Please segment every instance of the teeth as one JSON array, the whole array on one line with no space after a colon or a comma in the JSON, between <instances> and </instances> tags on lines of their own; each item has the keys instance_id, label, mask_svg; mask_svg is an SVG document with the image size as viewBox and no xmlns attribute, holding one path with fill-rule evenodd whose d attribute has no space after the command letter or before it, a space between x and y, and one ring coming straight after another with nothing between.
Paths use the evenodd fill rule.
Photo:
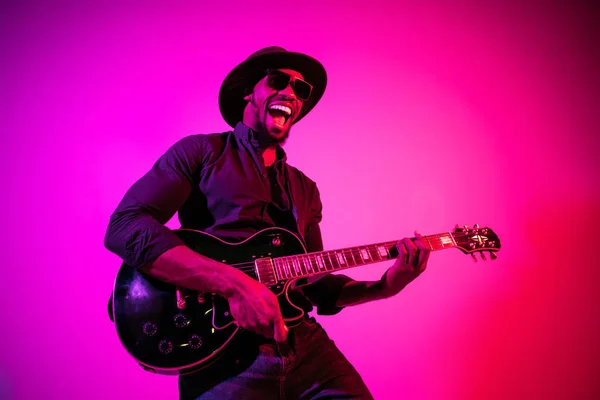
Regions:
<instances>
[{"instance_id":1,"label":"teeth","mask_svg":"<svg viewBox=\"0 0 600 400\"><path fill-rule=\"evenodd\" d=\"M275 109L281 111L287 115L288 117L290 116L292 112L291 108L287 107L288 106L279 105L275 104L270 106L269 109Z\"/></svg>"}]
</instances>

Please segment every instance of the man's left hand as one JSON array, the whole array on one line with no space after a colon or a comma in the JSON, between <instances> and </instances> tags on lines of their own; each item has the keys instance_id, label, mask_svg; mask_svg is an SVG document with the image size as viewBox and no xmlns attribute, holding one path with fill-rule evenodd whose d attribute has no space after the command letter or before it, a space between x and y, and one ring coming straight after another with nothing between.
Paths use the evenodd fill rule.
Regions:
<instances>
[{"instance_id":1,"label":"man's left hand","mask_svg":"<svg viewBox=\"0 0 600 400\"><path fill-rule=\"evenodd\" d=\"M420 233L415 230L415 239L405 238L399 241L396 245L398 252L398 256L393 266L388 269L382 278L382 283L386 297L393 296L399 292L409 283L421 274L426 268L431 249L428 244Z\"/></svg>"}]
</instances>

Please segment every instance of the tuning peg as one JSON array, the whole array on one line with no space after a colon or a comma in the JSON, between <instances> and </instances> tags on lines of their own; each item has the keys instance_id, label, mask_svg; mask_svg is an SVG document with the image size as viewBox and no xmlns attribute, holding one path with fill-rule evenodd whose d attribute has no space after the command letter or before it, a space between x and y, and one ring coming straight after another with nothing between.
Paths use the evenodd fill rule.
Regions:
<instances>
[{"instance_id":1,"label":"tuning peg","mask_svg":"<svg viewBox=\"0 0 600 400\"><path fill-rule=\"evenodd\" d=\"M487 259L483 251L481 251L480 254L483 261L486 261Z\"/></svg>"},{"instance_id":2,"label":"tuning peg","mask_svg":"<svg viewBox=\"0 0 600 400\"><path fill-rule=\"evenodd\" d=\"M463 232L466 233L470 230L468 229L470 229L468 225L464 225Z\"/></svg>"},{"instance_id":3,"label":"tuning peg","mask_svg":"<svg viewBox=\"0 0 600 400\"><path fill-rule=\"evenodd\" d=\"M480 228L479 224L475 224L474 227L474 229L479 229Z\"/></svg>"},{"instance_id":4,"label":"tuning peg","mask_svg":"<svg viewBox=\"0 0 600 400\"><path fill-rule=\"evenodd\" d=\"M475 263L476 262L478 261L474 253L470 253Z\"/></svg>"},{"instance_id":5,"label":"tuning peg","mask_svg":"<svg viewBox=\"0 0 600 400\"><path fill-rule=\"evenodd\" d=\"M496 260L498 258L496 254L495 253L490 251L489 254L490 252L490 256L491 260Z\"/></svg>"}]
</instances>

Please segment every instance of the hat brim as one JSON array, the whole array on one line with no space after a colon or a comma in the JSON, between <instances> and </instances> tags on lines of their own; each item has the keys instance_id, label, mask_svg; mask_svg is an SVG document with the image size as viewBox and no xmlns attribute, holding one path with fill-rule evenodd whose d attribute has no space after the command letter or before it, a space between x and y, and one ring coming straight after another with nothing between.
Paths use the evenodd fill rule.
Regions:
<instances>
[{"instance_id":1,"label":"hat brim","mask_svg":"<svg viewBox=\"0 0 600 400\"><path fill-rule=\"evenodd\" d=\"M299 72L313 87L310 98L304 102L295 123L302 119L309 111L313 109L323 95L327 82L326 72L322 64L314 58L304 54L295 52L282 51L263 54L247 59L234 68L226 77L221 86L219 94L219 106L222 116L229 126L233 127L243 119L243 113L246 103L244 99L248 88L255 85L262 77L266 69L289 69Z\"/></svg>"}]
</instances>

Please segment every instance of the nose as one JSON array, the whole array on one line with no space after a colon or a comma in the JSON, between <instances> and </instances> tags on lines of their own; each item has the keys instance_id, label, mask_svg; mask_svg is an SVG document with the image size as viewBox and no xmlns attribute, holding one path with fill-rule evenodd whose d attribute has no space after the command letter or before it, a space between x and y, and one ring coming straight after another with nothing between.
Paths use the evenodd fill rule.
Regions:
<instances>
[{"instance_id":1,"label":"nose","mask_svg":"<svg viewBox=\"0 0 600 400\"><path fill-rule=\"evenodd\" d=\"M294 100L296 99L296 95L290 83L283 89L279 91L279 93L290 99Z\"/></svg>"}]
</instances>

